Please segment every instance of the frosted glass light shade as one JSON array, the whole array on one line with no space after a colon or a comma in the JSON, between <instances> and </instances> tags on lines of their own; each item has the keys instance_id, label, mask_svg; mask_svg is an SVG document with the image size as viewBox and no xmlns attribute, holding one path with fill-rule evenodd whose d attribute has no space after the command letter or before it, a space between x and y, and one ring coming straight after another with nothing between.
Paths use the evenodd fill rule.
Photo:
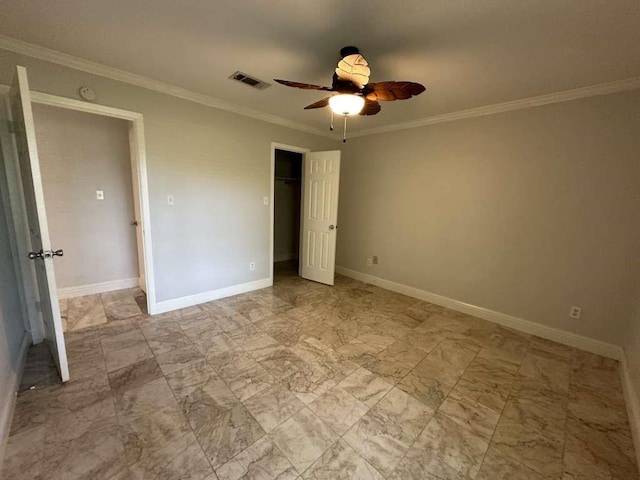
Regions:
<instances>
[{"instance_id":1,"label":"frosted glass light shade","mask_svg":"<svg viewBox=\"0 0 640 480\"><path fill-rule=\"evenodd\" d=\"M341 94L330 97L329 102L330 108L335 114L342 115L356 115L361 111L365 103L365 99L361 96L350 94Z\"/></svg>"}]
</instances>

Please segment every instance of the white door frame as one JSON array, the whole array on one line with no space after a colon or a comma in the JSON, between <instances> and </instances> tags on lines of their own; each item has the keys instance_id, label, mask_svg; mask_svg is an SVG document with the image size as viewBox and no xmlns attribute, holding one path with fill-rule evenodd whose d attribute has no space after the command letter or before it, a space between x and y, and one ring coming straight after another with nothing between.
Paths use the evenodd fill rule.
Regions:
<instances>
[{"instance_id":1,"label":"white door frame","mask_svg":"<svg viewBox=\"0 0 640 480\"><path fill-rule=\"evenodd\" d=\"M283 150L303 154L302 165L301 194L301 198L303 198L304 192L304 154L311 151L311 149L274 142L271 142L271 149L270 176L270 202L271 206L270 211L270 250L269 254L270 262L270 284L273 285L274 275L274 238L275 206L275 162L276 150Z\"/></svg>"},{"instance_id":2,"label":"white door frame","mask_svg":"<svg viewBox=\"0 0 640 480\"><path fill-rule=\"evenodd\" d=\"M140 212L136 212L139 216L143 240L142 245L142 258L144 265L144 271L139 274L144 274L147 300L147 309L150 315L156 311L156 295L150 224L150 209L144 128L143 115L139 113L91 103L39 92L31 91L31 102L35 103L121 119L130 121L129 135L131 154L131 161L136 163L137 169L137 183L140 202Z\"/></svg>"}]
</instances>

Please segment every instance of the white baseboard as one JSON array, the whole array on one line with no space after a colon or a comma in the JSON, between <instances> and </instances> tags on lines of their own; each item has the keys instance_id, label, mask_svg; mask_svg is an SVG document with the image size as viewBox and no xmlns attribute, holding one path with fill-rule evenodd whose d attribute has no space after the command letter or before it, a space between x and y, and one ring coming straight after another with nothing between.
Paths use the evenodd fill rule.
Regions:
<instances>
[{"instance_id":1,"label":"white baseboard","mask_svg":"<svg viewBox=\"0 0 640 480\"><path fill-rule=\"evenodd\" d=\"M363 273L343 267L336 266L336 272L345 276L384 288L389 290L432 303L457 311L471 315L523 332L541 337L612 359L622 360L624 355L621 347L594 339L506 314L466 303L437 294Z\"/></svg>"},{"instance_id":2,"label":"white baseboard","mask_svg":"<svg viewBox=\"0 0 640 480\"><path fill-rule=\"evenodd\" d=\"M295 259L299 258L297 253L281 253L279 254L274 254L274 263Z\"/></svg>"},{"instance_id":3,"label":"white baseboard","mask_svg":"<svg viewBox=\"0 0 640 480\"><path fill-rule=\"evenodd\" d=\"M58 291L58 295L59 299L71 298L107 292L117 290L136 287L140 284L140 278L129 278L127 279L116 280L100 283L73 287L59 288Z\"/></svg>"},{"instance_id":4,"label":"white baseboard","mask_svg":"<svg viewBox=\"0 0 640 480\"><path fill-rule=\"evenodd\" d=\"M29 347L31 344L31 339L29 334L25 332L20 348L17 361L18 369L7 379L6 389L2 389L7 398L0 398L1 405L0 408L0 469L2 465L6 447L11 427L16 400L16 394L20 385Z\"/></svg>"},{"instance_id":5,"label":"white baseboard","mask_svg":"<svg viewBox=\"0 0 640 480\"><path fill-rule=\"evenodd\" d=\"M157 314L164 313L196 305L227 297L272 286L274 282L269 278L265 278L260 280L244 283L197 294L159 302L156 303L154 310L151 314Z\"/></svg>"},{"instance_id":6,"label":"white baseboard","mask_svg":"<svg viewBox=\"0 0 640 480\"><path fill-rule=\"evenodd\" d=\"M620 363L621 367L620 372L624 395L626 407L636 454L636 459L640 461L640 401L632 383L630 374L626 358L626 354L624 354Z\"/></svg>"}]
</instances>

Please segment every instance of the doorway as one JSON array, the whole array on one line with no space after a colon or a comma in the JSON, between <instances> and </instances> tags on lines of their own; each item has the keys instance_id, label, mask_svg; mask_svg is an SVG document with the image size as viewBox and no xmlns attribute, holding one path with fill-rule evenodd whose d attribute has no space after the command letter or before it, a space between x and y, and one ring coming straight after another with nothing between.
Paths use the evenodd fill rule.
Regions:
<instances>
[{"instance_id":1,"label":"doorway","mask_svg":"<svg viewBox=\"0 0 640 480\"><path fill-rule=\"evenodd\" d=\"M137 182L132 170L129 139L129 124L126 120L51 106L34 104L33 114L49 232L53 248L63 248L63 255L57 258L55 264L55 277L64 332L74 331L107 323L108 319L120 319L124 305L129 316L144 314L135 298L145 298L139 283L144 264L136 240L139 214L134 204L134 193Z\"/></svg>"},{"instance_id":2,"label":"doorway","mask_svg":"<svg viewBox=\"0 0 640 480\"><path fill-rule=\"evenodd\" d=\"M280 144L272 143L271 160L271 238L270 251L272 284L274 277L274 261L290 262L281 266L289 274L329 285L334 285L335 269L335 257L337 230L338 200L341 151L312 152L307 149ZM285 239L285 243L276 250L276 231L275 210L282 208L276 196L276 182L285 182L289 181L289 198L294 202L287 215L280 215L281 224L287 227L279 227L278 237ZM297 183L297 165L300 165L300 188L297 196L293 187ZM280 158L283 166L276 172L276 154ZM299 212L296 225L290 210ZM297 243L292 235L298 231ZM284 186L278 186L279 190L287 192ZM296 272L295 265L296 260L299 265ZM288 169L296 168L295 173ZM283 176L275 177L282 172ZM285 175L296 175L291 178Z\"/></svg>"},{"instance_id":3,"label":"doorway","mask_svg":"<svg viewBox=\"0 0 640 480\"><path fill-rule=\"evenodd\" d=\"M116 282L110 286L98 284L96 292L120 288L127 283L131 284L134 280L145 295L143 299L138 296L135 301L150 314L157 314L151 235L149 227L150 223L150 212L143 115L139 113L43 93L32 91L29 96L34 109L41 106L54 107L61 110L68 110L78 113L84 113L94 116L124 121L128 132L128 152L130 164L131 188L133 199L133 209L134 217L129 220L129 228L135 231L136 248L138 265L138 278L125 279L122 283ZM63 296L77 296L86 293L93 293L90 288L74 292L62 291ZM92 193L97 202L98 188ZM108 256L104 251L99 253ZM106 196L106 192L102 189L102 193Z\"/></svg>"},{"instance_id":4,"label":"doorway","mask_svg":"<svg viewBox=\"0 0 640 480\"><path fill-rule=\"evenodd\" d=\"M274 234L273 257L274 281L283 276L297 276L299 271L300 245L300 225L303 153L277 148L275 152L274 169Z\"/></svg>"},{"instance_id":5,"label":"doorway","mask_svg":"<svg viewBox=\"0 0 640 480\"><path fill-rule=\"evenodd\" d=\"M34 344L46 339L63 383L70 379L55 276L54 260L63 255L63 250L52 245L48 227L42 178L33 117L33 104L41 104L126 120L128 127L135 209L140 218L135 219L140 227L136 235L144 265L140 272L140 283L145 286L147 305L147 310L151 315L157 311L150 233L150 215L143 119L142 114L32 91L29 87L27 71L23 66L16 66L14 78L6 100L11 149L11 161L5 161L5 169L10 180L9 196L16 240L19 268L25 290L34 294L25 299L32 340Z\"/></svg>"}]
</instances>

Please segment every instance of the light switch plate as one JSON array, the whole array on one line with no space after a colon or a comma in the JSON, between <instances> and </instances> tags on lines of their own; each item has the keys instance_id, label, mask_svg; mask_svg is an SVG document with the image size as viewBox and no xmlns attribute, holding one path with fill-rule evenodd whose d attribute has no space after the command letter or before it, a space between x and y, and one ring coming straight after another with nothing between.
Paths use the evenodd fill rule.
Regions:
<instances>
[{"instance_id":1,"label":"light switch plate","mask_svg":"<svg viewBox=\"0 0 640 480\"><path fill-rule=\"evenodd\" d=\"M96 193L96 199L99 200L104 200L104 192L100 190L97 190Z\"/></svg>"},{"instance_id":2,"label":"light switch plate","mask_svg":"<svg viewBox=\"0 0 640 480\"><path fill-rule=\"evenodd\" d=\"M263 201L264 205L268 205L269 203L269 197L265 197L267 196L263 197Z\"/></svg>"},{"instance_id":3,"label":"light switch plate","mask_svg":"<svg viewBox=\"0 0 640 480\"><path fill-rule=\"evenodd\" d=\"M175 199L174 195L171 195L171 194L167 196L167 204L171 206L175 205Z\"/></svg>"}]
</instances>

